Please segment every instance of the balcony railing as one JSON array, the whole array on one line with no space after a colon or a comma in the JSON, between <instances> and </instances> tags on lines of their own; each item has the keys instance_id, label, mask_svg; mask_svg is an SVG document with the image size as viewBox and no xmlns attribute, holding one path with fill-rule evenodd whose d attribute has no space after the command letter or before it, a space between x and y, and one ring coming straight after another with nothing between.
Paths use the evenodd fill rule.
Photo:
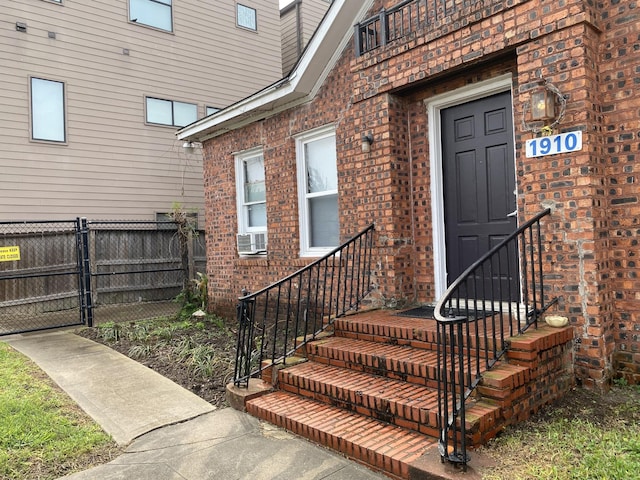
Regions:
<instances>
[{"instance_id":1,"label":"balcony railing","mask_svg":"<svg viewBox=\"0 0 640 480\"><path fill-rule=\"evenodd\" d=\"M444 19L457 13L469 12L475 7L486 4L487 0L406 0L399 3L390 9L383 9L376 15L364 20L355 26L356 55L359 56L383 46L393 41L407 36L421 29L433 26Z\"/></svg>"},{"instance_id":2,"label":"balcony railing","mask_svg":"<svg viewBox=\"0 0 640 480\"><path fill-rule=\"evenodd\" d=\"M558 300L544 301L543 248L540 221L551 212L546 209L527 222L465 270L452 284L435 306L435 314L438 325L438 401L440 438L439 443L442 458L466 466L468 459L466 444L467 438L465 408L465 401L481 380L483 372L492 368L505 353L509 345L509 337L521 334L533 324L536 328L541 315ZM519 284L514 285L513 278L519 278ZM520 298L520 302L512 300Z\"/></svg>"},{"instance_id":3,"label":"balcony railing","mask_svg":"<svg viewBox=\"0 0 640 480\"><path fill-rule=\"evenodd\" d=\"M360 308L361 300L371 291L371 255L374 226L370 226L322 258L264 289L240 298L237 310L239 327L234 379L234 385L247 388L250 378L259 376L263 370L277 364L286 364L288 358L307 342L312 340L337 318Z\"/></svg>"}]
</instances>

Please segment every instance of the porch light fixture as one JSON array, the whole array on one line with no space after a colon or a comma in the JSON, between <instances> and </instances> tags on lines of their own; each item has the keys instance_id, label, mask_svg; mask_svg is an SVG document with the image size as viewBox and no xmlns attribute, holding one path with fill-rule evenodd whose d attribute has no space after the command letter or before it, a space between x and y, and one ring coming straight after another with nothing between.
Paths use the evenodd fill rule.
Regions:
<instances>
[{"instance_id":1,"label":"porch light fixture","mask_svg":"<svg viewBox=\"0 0 640 480\"><path fill-rule=\"evenodd\" d=\"M531 116L533 121L542 121L552 119L555 117L555 95L547 89L543 87L533 92L531 96Z\"/></svg>"},{"instance_id":2,"label":"porch light fixture","mask_svg":"<svg viewBox=\"0 0 640 480\"><path fill-rule=\"evenodd\" d=\"M363 134L362 139L361 148L363 153L369 153L371 150L371 145L374 141L373 136L370 132L369 134Z\"/></svg>"},{"instance_id":3,"label":"porch light fixture","mask_svg":"<svg viewBox=\"0 0 640 480\"><path fill-rule=\"evenodd\" d=\"M536 81L537 85L532 88L530 95L530 101L523 104L522 119L522 129L525 131L530 131L538 134L551 135L555 127L560 124L565 114L568 96L564 95L559 89L546 79L541 78ZM556 114L556 104L560 106Z\"/></svg>"},{"instance_id":4,"label":"porch light fixture","mask_svg":"<svg viewBox=\"0 0 640 480\"><path fill-rule=\"evenodd\" d=\"M184 142L183 144L183 148L185 151L185 153L193 153L195 149L195 145L194 142Z\"/></svg>"}]
</instances>

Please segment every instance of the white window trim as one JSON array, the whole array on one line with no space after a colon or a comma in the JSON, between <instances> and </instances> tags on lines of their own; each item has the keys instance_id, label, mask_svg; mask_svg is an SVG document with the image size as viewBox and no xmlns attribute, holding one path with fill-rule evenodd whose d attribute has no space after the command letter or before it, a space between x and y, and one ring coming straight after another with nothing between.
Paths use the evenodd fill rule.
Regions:
<instances>
[{"instance_id":1,"label":"white window trim","mask_svg":"<svg viewBox=\"0 0 640 480\"><path fill-rule=\"evenodd\" d=\"M268 216L267 218L267 227L249 227L247 215L245 211L244 194L244 161L260 156L264 159L263 148L259 147L235 153L235 167L236 189L237 219L238 224L237 226L238 234L255 233L267 232L268 228ZM265 203L266 206L266 198Z\"/></svg>"},{"instance_id":2,"label":"white window trim","mask_svg":"<svg viewBox=\"0 0 640 480\"><path fill-rule=\"evenodd\" d=\"M338 195L338 190L331 190L316 194L307 195L306 162L304 156L304 144L311 141L318 140L332 136L336 137L336 130L334 125L330 125L309 131L294 137L296 142L297 181L298 191L299 228L300 232L300 257L320 257L326 255L340 245L336 245L331 247L310 247L309 220L309 215L307 203L307 199L316 196L322 196L334 194Z\"/></svg>"}]
</instances>

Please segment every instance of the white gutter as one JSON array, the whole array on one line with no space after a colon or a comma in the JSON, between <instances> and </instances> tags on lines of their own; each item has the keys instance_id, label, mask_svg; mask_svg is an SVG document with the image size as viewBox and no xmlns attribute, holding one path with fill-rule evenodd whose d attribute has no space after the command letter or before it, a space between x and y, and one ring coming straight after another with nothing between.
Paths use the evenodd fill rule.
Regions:
<instances>
[{"instance_id":1,"label":"white gutter","mask_svg":"<svg viewBox=\"0 0 640 480\"><path fill-rule=\"evenodd\" d=\"M269 117L299 104L307 102L313 98L342 53L353 33L353 26L371 7L373 0L334 0L321 23L295 67L288 76L258 92L212 115L197 121L179 130L176 134L179 140L194 141L201 142L259 120Z\"/></svg>"}]
</instances>

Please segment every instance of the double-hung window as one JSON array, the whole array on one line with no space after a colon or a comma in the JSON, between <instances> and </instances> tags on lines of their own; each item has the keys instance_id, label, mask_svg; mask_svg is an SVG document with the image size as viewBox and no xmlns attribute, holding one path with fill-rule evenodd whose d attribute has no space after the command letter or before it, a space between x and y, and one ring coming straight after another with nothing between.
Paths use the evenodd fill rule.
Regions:
<instances>
[{"instance_id":1,"label":"double-hung window","mask_svg":"<svg viewBox=\"0 0 640 480\"><path fill-rule=\"evenodd\" d=\"M198 109L197 104L186 103L150 97L146 97L146 119L147 123L182 127L194 122L198 119Z\"/></svg>"},{"instance_id":2,"label":"double-hung window","mask_svg":"<svg viewBox=\"0 0 640 480\"><path fill-rule=\"evenodd\" d=\"M267 227L266 202L265 175L263 154L261 149L244 152L236 156L236 173L238 208L238 220L239 233L262 232L266 231Z\"/></svg>"},{"instance_id":3,"label":"double-hung window","mask_svg":"<svg viewBox=\"0 0 640 480\"><path fill-rule=\"evenodd\" d=\"M334 127L325 127L296 137L299 203L301 246L301 256L321 256L339 245L338 187L337 178L337 165L335 131Z\"/></svg>"},{"instance_id":4,"label":"double-hung window","mask_svg":"<svg viewBox=\"0 0 640 480\"><path fill-rule=\"evenodd\" d=\"M238 221L238 254L244 254L265 253L267 245L267 218L264 159L262 149L252 149L236 155L236 190Z\"/></svg>"},{"instance_id":5,"label":"double-hung window","mask_svg":"<svg viewBox=\"0 0 640 480\"><path fill-rule=\"evenodd\" d=\"M66 142L65 119L64 83L55 81L32 77L30 80L31 100L31 139L38 140L57 142Z\"/></svg>"},{"instance_id":6,"label":"double-hung window","mask_svg":"<svg viewBox=\"0 0 640 480\"><path fill-rule=\"evenodd\" d=\"M129 17L130 21L142 24L170 32L172 31L172 0L129 0Z\"/></svg>"}]
</instances>

